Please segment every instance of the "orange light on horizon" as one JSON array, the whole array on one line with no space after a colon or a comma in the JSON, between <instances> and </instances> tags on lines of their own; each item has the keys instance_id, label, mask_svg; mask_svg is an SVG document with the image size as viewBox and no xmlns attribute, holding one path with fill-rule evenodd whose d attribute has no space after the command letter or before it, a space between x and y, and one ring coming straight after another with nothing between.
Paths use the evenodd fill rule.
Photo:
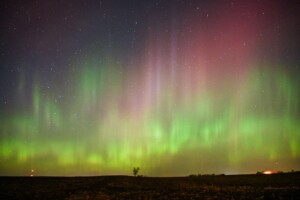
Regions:
<instances>
[{"instance_id":1,"label":"orange light on horizon","mask_svg":"<svg viewBox=\"0 0 300 200\"><path fill-rule=\"evenodd\" d=\"M271 172L273 171L268 170L266 171L265 171L262 173L268 175L273 173Z\"/></svg>"}]
</instances>

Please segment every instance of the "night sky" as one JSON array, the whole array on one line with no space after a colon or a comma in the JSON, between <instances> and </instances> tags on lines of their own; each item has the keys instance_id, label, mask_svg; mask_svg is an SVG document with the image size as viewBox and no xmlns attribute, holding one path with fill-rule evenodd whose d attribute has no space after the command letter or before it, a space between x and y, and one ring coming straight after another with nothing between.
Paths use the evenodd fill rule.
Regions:
<instances>
[{"instance_id":1,"label":"night sky","mask_svg":"<svg viewBox=\"0 0 300 200\"><path fill-rule=\"evenodd\" d=\"M13 1L1 1L0 62L0 175L30 175L33 169L35 175L75 176L118 174L131 175L133 167L141 167L140 173L149 176L174 176L194 174L221 173L229 174L250 173L269 169L283 171L300 170L300 4L295 1L256 0L248 1L225 1L157 0L153 1L127 0L80 1L76 0L54 1Z\"/></svg>"}]
</instances>

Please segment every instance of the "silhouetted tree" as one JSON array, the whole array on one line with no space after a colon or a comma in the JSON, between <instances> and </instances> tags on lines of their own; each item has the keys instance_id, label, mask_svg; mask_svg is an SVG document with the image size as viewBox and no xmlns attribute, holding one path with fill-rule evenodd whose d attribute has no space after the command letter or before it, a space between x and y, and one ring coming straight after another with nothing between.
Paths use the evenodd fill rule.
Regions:
<instances>
[{"instance_id":1,"label":"silhouetted tree","mask_svg":"<svg viewBox=\"0 0 300 200\"><path fill-rule=\"evenodd\" d=\"M136 176L137 176L140 169L139 167L135 168L134 166L133 171L133 175Z\"/></svg>"}]
</instances>

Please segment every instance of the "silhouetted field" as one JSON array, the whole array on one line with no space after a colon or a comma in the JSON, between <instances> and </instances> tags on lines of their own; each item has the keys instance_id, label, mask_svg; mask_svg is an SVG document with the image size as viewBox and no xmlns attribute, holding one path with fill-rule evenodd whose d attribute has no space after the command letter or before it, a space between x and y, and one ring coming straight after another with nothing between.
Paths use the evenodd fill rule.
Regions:
<instances>
[{"instance_id":1,"label":"silhouetted field","mask_svg":"<svg viewBox=\"0 0 300 200\"><path fill-rule=\"evenodd\" d=\"M164 178L156 177L141 177L119 176L81 177L0 177L0 199L77 199L75 200L84 199L299 199L300 195L300 173L287 173L283 174L263 175L242 175L220 176L173 177Z\"/></svg>"}]
</instances>

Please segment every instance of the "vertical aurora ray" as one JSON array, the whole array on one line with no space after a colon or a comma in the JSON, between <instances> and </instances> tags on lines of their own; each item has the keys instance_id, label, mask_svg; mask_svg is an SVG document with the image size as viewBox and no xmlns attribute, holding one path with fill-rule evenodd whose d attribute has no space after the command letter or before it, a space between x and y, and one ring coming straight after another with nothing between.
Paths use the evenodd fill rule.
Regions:
<instances>
[{"instance_id":1,"label":"vertical aurora ray","mask_svg":"<svg viewBox=\"0 0 300 200\"><path fill-rule=\"evenodd\" d=\"M138 21L134 21L135 26L141 25L143 36L136 35L134 41L140 48L133 50L122 46L120 35L126 39L119 24L111 19L109 26L104 19L97 19L100 24L110 27L108 42L103 30L94 29L95 21L83 18L87 27L91 26L93 31L89 32L93 41L78 39L82 47L71 56L67 54L59 72L48 76L46 72L48 68L36 68L27 73L23 72L16 79L12 87L15 95L10 108L0 113L0 175L27 175L33 167L38 175L83 175L130 174L133 166L140 166L142 174L159 176L172 175L186 175L190 173L251 173L267 168L282 170L299 169L300 149L300 103L299 78L294 74L300 70L291 71L292 64L277 63L281 45L287 39L280 35L265 35L280 25L275 23L280 7L276 5L249 3L228 4L224 3L191 7L192 1L181 8L175 3L170 11L150 16L143 24ZM102 45L99 51L94 49L98 41ZM87 50L85 55L77 56L77 52ZM263 51L269 47L272 49L272 53Z\"/></svg>"}]
</instances>

